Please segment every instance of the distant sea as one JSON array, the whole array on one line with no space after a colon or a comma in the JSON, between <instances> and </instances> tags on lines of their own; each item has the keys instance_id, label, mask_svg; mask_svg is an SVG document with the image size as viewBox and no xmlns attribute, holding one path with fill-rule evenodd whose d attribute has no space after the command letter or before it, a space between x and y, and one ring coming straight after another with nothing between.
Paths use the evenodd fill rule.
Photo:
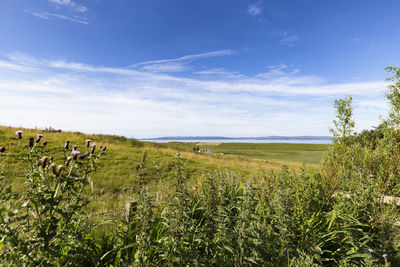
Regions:
<instances>
[{"instance_id":1,"label":"distant sea","mask_svg":"<svg viewBox=\"0 0 400 267\"><path fill-rule=\"evenodd\" d=\"M284 137L280 138L276 137L266 138L223 138L193 137L186 137L180 138L174 137L170 138L166 137L160 138L150 138L138 139L141 141L155 142L159 143L178 142L190 143L195 142L220 143L292 143L315 144L331 144L332 142L331 137L318 137L314 138L310 137L302 137L298 138L294 137Z\"/></svg>"}]
</instances>

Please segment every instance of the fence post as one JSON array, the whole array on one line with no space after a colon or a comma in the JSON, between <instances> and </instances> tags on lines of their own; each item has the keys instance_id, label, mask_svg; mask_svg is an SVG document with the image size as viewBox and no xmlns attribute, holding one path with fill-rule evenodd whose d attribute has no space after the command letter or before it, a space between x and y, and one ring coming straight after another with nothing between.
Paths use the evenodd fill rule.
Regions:
<instances>
[{"instance_id":1,"label":"fence post","mask_svg":"<svg viewBox=\"0 0 400 267\"><path fill-rule=\"evenodd\" d=\"M129 223L134 212L136 212L137 208L137 202L135 201L126 201L125 208L125 219L127 223Z\"/></svg>"}]
</instances>

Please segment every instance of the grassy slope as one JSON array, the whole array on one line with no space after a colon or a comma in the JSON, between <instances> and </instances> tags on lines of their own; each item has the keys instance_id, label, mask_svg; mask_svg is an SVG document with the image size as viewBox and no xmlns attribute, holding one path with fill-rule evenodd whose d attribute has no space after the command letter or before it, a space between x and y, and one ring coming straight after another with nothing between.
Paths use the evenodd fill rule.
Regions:
<instances>
[{"instance_id":1,"label":"grassy slope","mask_svg":"<svg viewBox=\"0 0 400 267\"><path fill-rule=\"evenodd\" d=\"M95 200L89 208L98 211L103 211L122 208L125 201L135 197L138 187L138 176L137 167L141 160L143 152L147 152L146 166L147 170L147 178L150 182L150 186L167 191L174 178L175 171L174 164L177 150L181 150L181 156L185 165L185 172L187 176L195 177L194 181L203 179L211 170L227 171L238 174L242 177L247 178L261 175L264 171L281 169L282 165L287 165L293 169L297 169L303 159L307 162L315 163L320 158L325 145L261 144L226 144L210 147L211 151L228 153L233 155L194 153L191 150L195 144L158 144L141 142L123 137L104 135L89 135L81 133L64 132L60 133L53 133L32 129L22 129L24 133L23 144L27 143L29 137L35 137L39 132L44 135L43 141L48 140L48 155L53 155L55 159L63 159L63 148L65 140L70 140L72 144L78 144L78 150L84 151L84 144L87 137L99 145L108 145L107 154L100 160L99 170L92 178L94 185L93 195ZM7 152L0 157L0 171L4 173L16 191L24 190L24 164L17 160L17 140L15 140L15 132L18 128L4 127L0 126L0 145L7 146Z\"/></svg>"}]
</instances>

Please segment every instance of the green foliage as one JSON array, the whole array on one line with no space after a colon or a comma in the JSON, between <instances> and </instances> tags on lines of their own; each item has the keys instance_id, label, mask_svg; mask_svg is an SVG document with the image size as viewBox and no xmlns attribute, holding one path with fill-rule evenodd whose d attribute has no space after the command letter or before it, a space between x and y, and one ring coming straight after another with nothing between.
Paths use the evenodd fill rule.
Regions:
<instances>
[{"instance_id":1,"label":"green foliage","mask_svg":"<svg viewBox=\"0 0 400 267\"><path fill-rule=\"evenodd\" d=\"M87 243L85 239L87 232L83 226L83 217L82 208L87 205L89 199L83 192L84 186L90 182L90 174L96 170L96 163L105 149L101 149L97 154L93 145L90 149L88 141L86 154L77 151L73 151L74 155L66 157L67 150L65 148L64 159L60 160L47 156L46 143L41 143L41 137L38 136L35 143L31 137L27 146L23 144L23 139L19 141L19 146L25 156L21 159L27 163L26 178L27 189L20 198L10 202L12 196L9 189L5 190L6 194L1 194L2 209L0 213L0 232L3 236L2 241L4 247L0 252L1 257L10 263L17 265L27 265L31 266L44 265L64 265L68 263L77 265L83 264L88 256L86 247ZM62 163L57 166L56 162Z\"/></svg>"},{"instance_id":2,"label":"green foliage","mask_svg":"<svg viewBox=\"0 0 400 267\"><path fill-rule=\"evenodd\" d=\"M374 149L375 149L379 142L379 140L383 139L384 135L384 131L387 127L384 122L379 125L373 129L369 130L364 130L360 133L355 135L354 138L354 142L359 144L362 146L369 146Z\"/></svg>"},{"instance_id":3,"label":"green foliage","mask_svg":"<svg viewBox=\"0 0 400 267\"><path fill-rule=\"evenodd\" d=\"M355 124L352 118L353 110L351 106L352 101L352 97L350 96L344 99L335 100L334 106L336 110L336 116L337 120L333 120L335 128L331 130L334 138L337 142L340 138L340 142L344 142L351 134L353 130Z\"/></svg>"},{"instance_id":4,"label":"green foliage","mask_svg":"<svg viewBox=\"0 0 400 267\"><path fill-rule=\"evenodd\" d=\"M390 107L389 118L388 123L389 121L390 125L396 129L399 129L400 123L400 68L394 67L395 66L390 66L386 68L386 71L393 74L393 76L386 79L387 81L393 83L388 86L389 91L390 92L386 95L391 105Z\"/></svg>"}]
</instances>

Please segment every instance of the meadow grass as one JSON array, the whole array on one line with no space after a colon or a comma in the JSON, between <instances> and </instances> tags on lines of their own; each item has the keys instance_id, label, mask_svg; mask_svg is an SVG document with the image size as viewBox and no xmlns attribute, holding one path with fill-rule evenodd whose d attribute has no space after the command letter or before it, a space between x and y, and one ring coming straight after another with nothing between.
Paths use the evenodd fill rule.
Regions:
<instances>
[{"instance_id":1,"label":"meadow grass","mask_svg":"<svg viewBox=\"0 0 400 267\"><path fill-rule=\"evenodd\" d=\"M283 164L298 163L304 162L316 166L318 166L322 158L323 154L329 146L328 144L308 144L286 143L217 143L201 142L197 143L193 142L170 142L162 144L171 148L183 151L192 151L194 147L210 150L213 154L218 154L239 156L254 159L260 159L267 163L269 161Z\"/></svg>"},{"instance_id":2,"label":"meadow grass","mask_svg":"<svg viewBox=\"0 0 400 267\"><path fill-rule=\"evenodd\" d=\"M322 158L323 154L328 148L328 144L307 144L285 143L222 143L215 145L206 144L202 145L200 142L199 146L210 150L216 153L222 153L232 155L236 155L282 162L282 161L289 162L302 162L315 164L319 164Z\"/></svg>"},{"instance_id":3,"label":"meadow grass","mask_svg":"<svg viewBox=\"0 0 400 267\"><path fill-rule=\"evenodd\" d=\"M38 134L43 134L48 144L45 149L56 158L62 158L64 142L70 139L71 145L78 144L78 150L84 147L85 140L90 139L99 145L104 145L108 147L105 160L99 162L98 167L101 171L92 175L93 189L90 193L94 200L87 208L90 212L96 213L123 209L125 201L135 199L139 191L138 184L138 168L143 154L146 150L147 156L146 165L147 171L146 176L149 181L149 187L155 189L162 189L166 192L171 185L171 181L175 175L174 162L177 152L180 152L186 175L190 177L195 177L199 181L203 180L211 170L234 173L243 181L260 175L271 170L278 171L285 165L289 166L292 171L297 172L303 160L307 162L303 156L309 150L319 155L323 146L317 145L303 146L292 145L293 151L287 146L279 144L274 149L276 157L265 158L256 156L259 151L264 152L274 144L260 144L263 149L257 149L257 144L243 144L242 148L247 148L248 154L232 153L225 154L217 153L194 153L192 149L196 143L171 143L163 144L139 141L121 136L85 134L80 132L53 132L40 129L32 129L0 126L0 145L7 146L7 152L1 156L0 169L4 174L15 192L22 192L25 188L25 175L26 166L18 159L22 156L16 149L15 130L23 130L25 143L29 137L34 137ZM293 153L298 156L285 161L282 155ZM237 149L239 144L233 144L227 147ZM282 147L281 155L277 152ZM226 147L221 145L222 149Z\"/></svg>"}]
</instances>

